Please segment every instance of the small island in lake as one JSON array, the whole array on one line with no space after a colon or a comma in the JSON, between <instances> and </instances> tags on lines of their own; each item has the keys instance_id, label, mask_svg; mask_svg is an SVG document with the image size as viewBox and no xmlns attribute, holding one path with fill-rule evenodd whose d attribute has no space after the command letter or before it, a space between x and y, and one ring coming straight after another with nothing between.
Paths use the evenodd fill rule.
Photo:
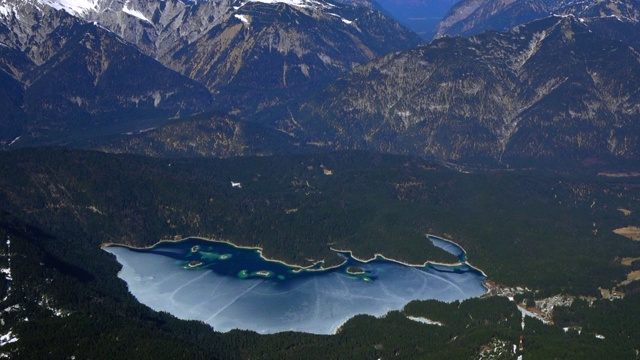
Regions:
<instances>
[{"instance_id":1,"label":"small island in lake","mask_svg":"<svg viewBox=\"0 0 640 360\"><path fill-rule=\"evenodd\" d=\"M193 260L189 262L188 265L189 268L194 268L202 265L203 263L200 261Z\"/></svg>"},{"instance_id":2,"label":"small island in lake","mask_svg":"<svg viewBox=\"0 0 640 360\"><path fill-rule=\"evenodd\" d=\"M346 271L348 274L357 275L364 274L365 272L366 271L361 268L356 266L349 266Z\"/></svg>"},{"instance_id":3,"label":"small island in lake","mask_svg":"<svg viewBox=\"0 0 640 360\"><path fill-rule=\"evenodd\" d=\"M259 276L265 277L267 278L273 276L273 273L270 271L265 270L261 270L254 273L254 275Z\"/></svg>"}]
</instances>

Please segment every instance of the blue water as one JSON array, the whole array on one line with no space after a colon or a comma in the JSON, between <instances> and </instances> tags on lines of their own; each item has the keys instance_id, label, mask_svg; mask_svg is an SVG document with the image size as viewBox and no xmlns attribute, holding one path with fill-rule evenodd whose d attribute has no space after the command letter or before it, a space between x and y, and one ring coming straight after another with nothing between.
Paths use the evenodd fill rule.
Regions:
<instances>
[{"instance_id":1,"label":"blue water","mask_svg":"<svg viewBox=\"0 0 640 360\"><path fill-rule=\"evenodd\" d=\"M201 320L213 326L215 330L225 332L236 328L256 331L260 333L272 333L291 330L319 334L332 334L348 319L358 314L381 316L392 310L398 310L412 300L436 299L443 301L461 300L482 295L487 291L482 285L484 278L482 273L464 263L464 251L451 242L429 237L433 244L453 253L461 259L461 264L454 266L437 265L409 266L381 258L366 262L356 260L347 253L337 253L346 260L341 266L324 270L299 268L263 259L257 250L240 248L224 243L195 239L161 243L150 249L142 250L116 246L107 247L106 251L112 253L123 266L118 276L126 281L132 294L141 302L158 311L165 311L183 319ZM353 275L347 271L351 266L365 272Z\"/></svg>"},{"instance_id":2,"label":"blue water","mask_svg":"<svg viewBox=\"0 0 640 360\"><path fill-rule=\"evenodd\" d=\"M448 240L443 239L435 236L429 235L428 238L434 246L438 247L454 255L458 258L460 262L466 262L466 254L462 248L456 244Z\"/></svg>"}]
</instances>

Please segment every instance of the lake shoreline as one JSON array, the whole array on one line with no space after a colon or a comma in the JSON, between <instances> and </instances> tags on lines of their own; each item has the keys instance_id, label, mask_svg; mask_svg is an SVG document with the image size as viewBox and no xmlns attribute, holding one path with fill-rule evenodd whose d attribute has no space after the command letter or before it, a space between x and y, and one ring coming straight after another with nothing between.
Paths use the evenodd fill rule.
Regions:
<instances>
[{"instance_id":1,"label":"lake shoreline","mask_svg":"<svg viewBox=\"0 0 640 360\"><path fill-rule=\"evenodd\" d=\"M102 249L111 246L117 246L137 250L149 250L163 243L177 243L186 241L190 239L195 239L215 243L224 243L238 249L256 250L261 258L266 261L278 263L291 268L293 272L310 271L325 271L339 268L346 264L348 260L345 260L339 264L334 266L324 267L325 260L319 260L311 264L306 266L288 263L282 260L265 257L263 248L259 246L253 246L239 245L227 240L207 238L198 236L190 237L172 240L170 239L164 239L148 246L135 246L110 242L101 244ZM459 267L465 265L480 273L486 278L489 278L484 271L472 265L467 261L459 261L455 263L446 263L427 260L421 264L410 263L387 257L381 253L375 253L370 259L363 259L355 256L352 250L342 250L329 246L329 249L339 254L342 253L347 254L355 260L364 263L369 263L379 258L391 262L410 267L425 267L433 265L437 266L454 267ZM453 241L430 234L426 234L427 239L431 241L431 238L433 238L450 243L460 248L466 258L466 250L461 246ZM432 242L433 246L437 246ZM319 268L314 268L319 265Z\"/></svg>"}]
</instances>

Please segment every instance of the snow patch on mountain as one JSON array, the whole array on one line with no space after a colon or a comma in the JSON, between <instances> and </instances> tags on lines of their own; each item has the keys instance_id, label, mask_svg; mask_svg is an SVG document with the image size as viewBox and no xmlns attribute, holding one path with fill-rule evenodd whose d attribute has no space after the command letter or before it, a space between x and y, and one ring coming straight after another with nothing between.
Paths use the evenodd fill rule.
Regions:
<instances>
[{"instance_id":1,"label":"snow patch on mountain","mask_svg":"<svg viewBox=\"0 0 640 360\"><path fill-rule=\"evenodd\" d=\"M246 15L238 14L234 14L234 17L242 21L244 24L249 25L250 23L248 17Z\"/></svg>"},{"instance_id":2,"label":"snow patch on mountain","mask_svg":"<svg viewBox=\"0 0 640 360\"><path fill-rule=\"evenodd\" d=\"M16 4L9 2L6 1L8 0L0 0L0 16L3 17L7 18L11 16L11 15L15 15L15 17L19 19L18 13L16 9Z\"/></svg>"},{"instance_id":3,"label":"snow patch on mountain","mask_svg":"<svg viewBox=\"0 0 640 360\"><path fill-rule=\"evenodd\" d=\"M84 13L94 11L98 11L98 4L99 0L38 0L40 2L47 5L57 10L63 10L73 15L81 15Z\"/></svg>"},{"instance_id":4,"label":"snow patch on mountain","mask_svg":"<svg viewBox=\"0 0 640 360\"><path fill-rule=\"evenodd\" d=\"M340 18L342 22L348 25L352 24L353 22L354 21L343 18L339 15L334 13L326 13L329 15L334 16Z\"/></svg>"},{"instance_id":5,"label":"snow patch on mountain","mask_svg":"<svg viewBox=\"0 0 640 360\"><path fill-rule=\"evenodd\" d=\"M0 346L4 346L11 343L18 341L18 337L15 335L13 335L11 329L9 332L5 334L0 336Z\"/></svg>"},{"instance_id":6,"label":"snow patch on mountain","mask_svg":"<svg viewBox=\"0 0 640 360\"><path fill-rule=\"evenodd\" d=\"M311 0L250 0L247 2L256 2L268 4L275 4L280 3L285 4L296 7L305 8L321 8L325 9L335 7L335 5L323 2Z\"/></svg>"},{"instance_id":7,"label":"snow patch on mountain","mask_svg":"<svg viewBox=\"0 0 640 360\"><path fill-rule=\"evenodd\" d=\"M0 15L7 16L12 12L12 8L9 7L9 4L0 4Z\"/></svg>"},{"instance_id":8,"label":"snow patch on mountain","mask_svg":"<svg viewBox=\"0 0 640 360\"><path fill-rule=\"evenodd\" d=\"M128 8L128 2L127 2L122 9L123 12L130 15L140 19L149 23L152 23L143 13L137 10L130 8Z\"/></svg>"}]
</instances>

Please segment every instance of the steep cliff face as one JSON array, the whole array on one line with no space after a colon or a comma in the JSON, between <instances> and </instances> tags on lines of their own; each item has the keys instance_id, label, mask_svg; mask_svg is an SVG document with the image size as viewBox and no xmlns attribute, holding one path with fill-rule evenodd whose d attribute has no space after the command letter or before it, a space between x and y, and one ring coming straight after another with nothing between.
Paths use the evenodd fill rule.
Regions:
<instances>
[{"instance_id":1,"label":"steep cliff face","mask_svg":"<svg viewBox=\"0 0 640 360\"><path fill-rule=\"evenodd\" d=\"M640 57L637 51L625 44L592 31L587 24L572 16L547 18L504 33L489 32L472 38L444 38L406 52L390 55L359 68L330 86L303 106L295 117L300 133L312 134L312 141L334 148L363 148L435 157L445 161L491 164L523 164L553 159L560 164L579 161L604 161L636 158L640 149L640 95L637 91L637 84L640 79Z\"/></svg>"},{"instance_id":2,"label":"steep cliff face","mask_svg":"<svg viewBox=\"0 0 640 360\"><path fill-rule=\"evenodd\" d=\"M501 31L538 19L556 14L561 15L574 15L580 17L599 17L610 16L620 18L632 22L637 22L640 17L639 8L640 2L636 0L627 1L605 0L572 0L566 1L542 0L463 0L454 6L436 27L436 37L441 37L447 35L460 35L467 36L474 35L489 29Z\"/></svg>"}]
</instances>

